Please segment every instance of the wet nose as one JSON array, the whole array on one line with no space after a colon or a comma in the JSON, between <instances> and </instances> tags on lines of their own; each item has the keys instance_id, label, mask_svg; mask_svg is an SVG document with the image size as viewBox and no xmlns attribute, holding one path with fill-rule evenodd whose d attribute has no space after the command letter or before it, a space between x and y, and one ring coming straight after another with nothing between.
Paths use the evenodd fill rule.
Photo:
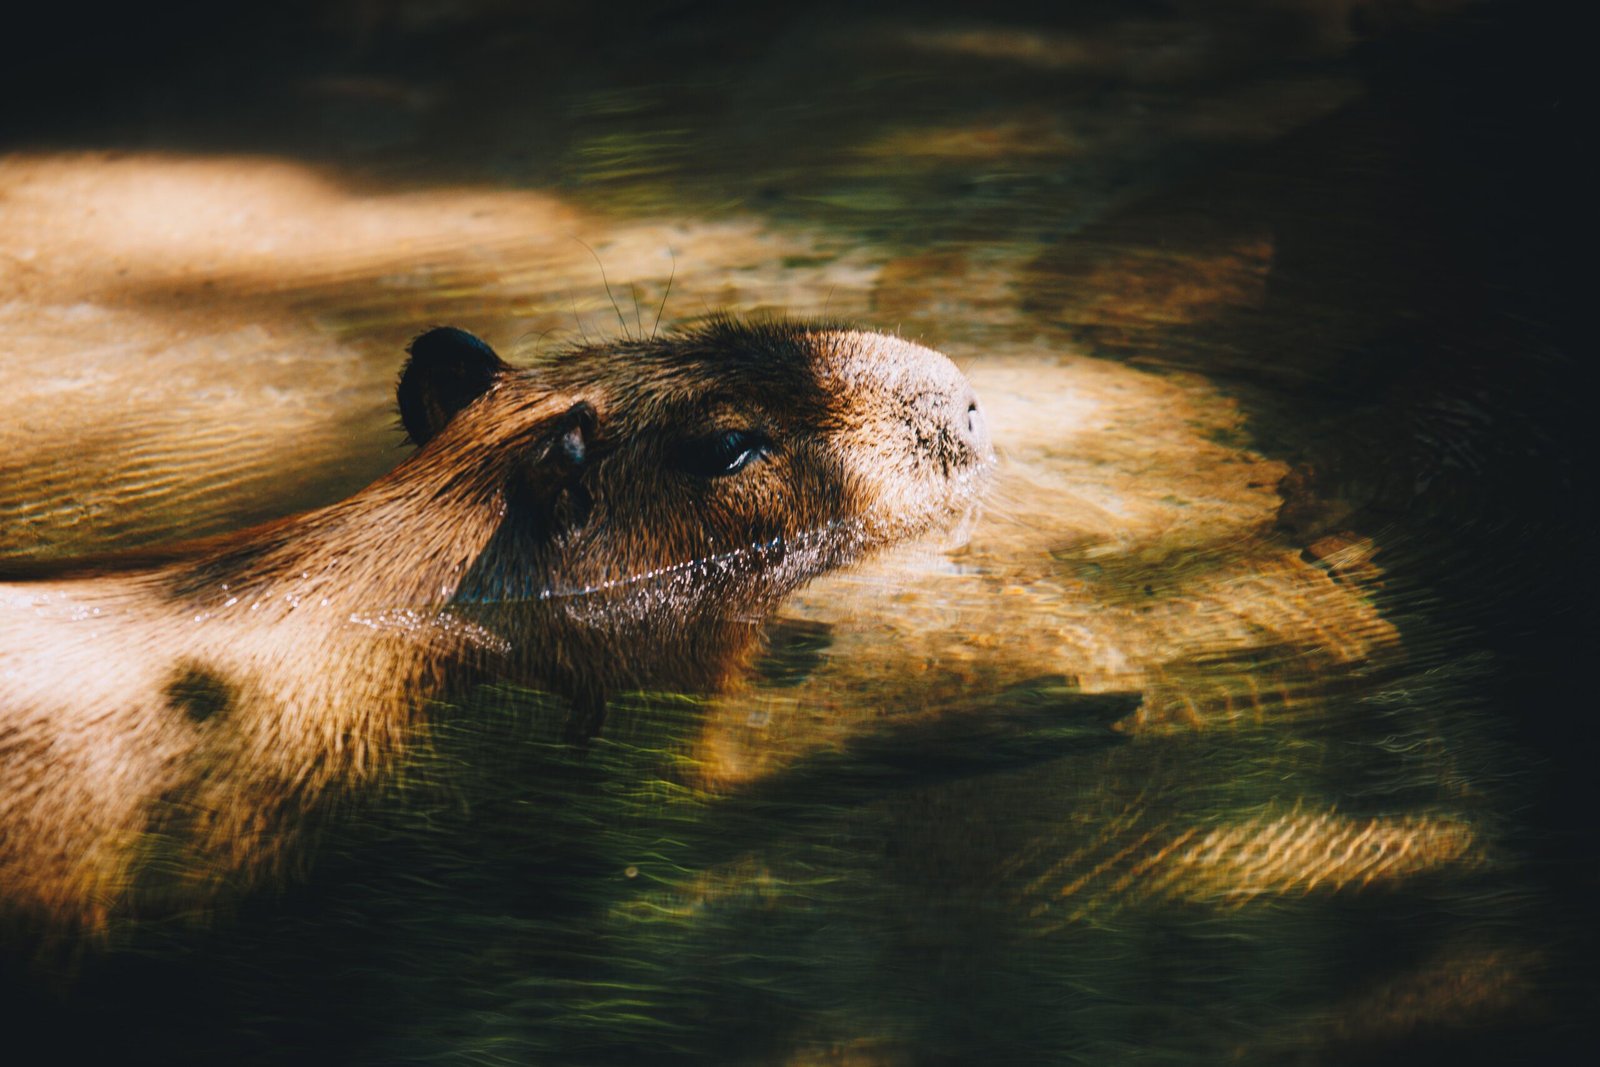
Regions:
<instances>
[{"instance_id":1,"label":"wet nose","mask_svg":"<svg viewBox=\"0 0 1600 1067\"><path fill-rule=\"evenodd\" d=\"M974 391L969 386L957 393L956 401L953 407L954 438L969 450L975 461L985 461L993 458L994 452L987 421Z\"/></svg>"}]
</instances>

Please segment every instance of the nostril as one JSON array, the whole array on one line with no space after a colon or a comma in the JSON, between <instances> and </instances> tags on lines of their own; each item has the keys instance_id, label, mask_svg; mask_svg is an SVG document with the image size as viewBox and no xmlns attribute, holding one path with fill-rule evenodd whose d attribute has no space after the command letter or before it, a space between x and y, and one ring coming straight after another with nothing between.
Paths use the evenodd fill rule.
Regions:
<instances>
[{"instance_id":1,"label":"nostril","mask_svg":"<svg viewBox=\"0 0 1600 1067\"><path fill-rule=\"evenodd\" d=\"M969 445L980 453L986 453L989 449L989 433L985 416L977 401L974 399L969 401L966 413L966 435Z\"/></svg>"},{"instance_id":2,"label":"nostril","mask_svg":"<svg viewBox=\"0 0 1600 1067\"><path fill-rule=\"evenodd\" d=\"M984 412L972 391L968 389L962 392L948 410L950 415L948 432L953 443L957 445L962 466L984 461L993 456L993 450Z\"/></svg>"}]
</instances>

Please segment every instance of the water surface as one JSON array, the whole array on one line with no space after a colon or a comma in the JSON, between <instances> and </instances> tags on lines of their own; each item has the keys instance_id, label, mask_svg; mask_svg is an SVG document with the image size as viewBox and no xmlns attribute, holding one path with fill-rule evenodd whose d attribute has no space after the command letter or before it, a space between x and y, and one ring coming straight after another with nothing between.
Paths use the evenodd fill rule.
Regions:
<instances>
[{"instance_id":1,"label":"water surface","mask_svg":"<svg viewBox=\"0 0 1600 1067\"><path fill-rule=\"evenodd\" d=\"M978 386L1004 463L990 508L961 538L917 544L810 585L772 623L769 655L727 693L629 695L587 755L558 744L548 700L501 684L468 695L393 791L330 827L298 882L249 897L201 927L135 929L50 989L20 976L16 1027L72 1021L69 1053L138 1047L151 1060L513 1063L1341 1062L1444 1056L1471 1061L1571 1044L1593 989L1580 901L1593 876L1570 710L1577 501L1563 334L1523 169L1475 170L1487 150L1516 148L1530 90L1481 72L1484 55L1519 56L1527 26L1475 5L1347 30L1342 4L1273 17L1250 5L1086 9L1076 15L625 10L621 22L483 6L318 22L293 61L244 46L223 92L214 60L180 64L98 119L68 111L0 156L0 557L53 558L218 532L348 495L401 457L391 389L405 340L433 322L470 327L516 360L577 339L646 334L712 310L841 318L899 332L950 353Z\"/></svg>"}]
</instances>

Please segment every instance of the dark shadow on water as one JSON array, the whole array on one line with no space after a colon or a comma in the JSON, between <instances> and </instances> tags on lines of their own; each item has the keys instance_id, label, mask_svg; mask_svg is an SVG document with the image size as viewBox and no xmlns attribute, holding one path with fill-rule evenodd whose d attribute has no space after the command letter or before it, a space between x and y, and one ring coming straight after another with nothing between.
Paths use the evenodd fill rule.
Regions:
<instances>
[{"instance_id":1,"label":"dark shadow on water","mask_svg":"<svg viewBox=\"0 0 1600 1067\"><path fill-rule=\"evenodd\" d=\"M395 1063L448 1062L704 1062L736 1053L768 1058L804 1038L795 1021L852 1008L878 967L862 954L879 935L867 925L820 954L815 939L840 939L835 923L864 923L874 890L852 871L888 845L876 806L954 781L1043 764L1066 766L1122 739L1108 727L1137 707L1137 696L1086 696L1045 678L936 721L891 726L732 794L705 794L677 779L700 721L697 700L661 697L637 700L613 716L613 729L584 752L554 740L561 710L539 694L496 688L481 690L441 727L390 797L345 813L322 835L308 881L254 896L209 924L147 923L107 951L92 948L74 965L6 973L8 1030L53 1042L58 1061L213 1062L223 1048L237 1062ZM786 878L762 870L798 862Z\"/></svg>"},{"instance_id":2,"label":"dark shadow on water","mask_svg":"<svg viewBox=\"0 0 1600 1067\"><path fill-rule=\"evenodd\" d=\"M1503 699L1546 710L1510 720L1525 740L1559 760L1588 749L1589 726L1559 710L1576 706L1585 589L1579 532L1589 493L1578 462L1585 396L1577 386L1579 258L1571 230L1574 131L1563 112L1571 84L1548 60L1553 24L1532 17L1454 26L1450 32L1393 44L1368 56L1368 98L1202 180L1135 205L1040 258L1030 304L1096 351L1151 368L1199 371L1220 382L1249 410L1255 446L1295 463L1280 520L1285 531L1308 542L1341 527L1382 534L1382 565L1408 589L1426 584L1448 599L1440 614L1505 659ZM1148 287L1119 312L1074 304L1087 280L1136 277ZM1158 314L1175 308L1180 281L1204 286L1217 300L1186 323ZM1429 648L1430 633L1408 633L1412 654L1460 654ZM1569 791L1562 800L1587 811L1587 799Z\"/></svg>"},{"instance_id":3,"label":"dark shadow on water","mask_svg":"<svg viewBox=\"0 0 1600 1067\"><path fill-rule=\"evenodd\" d=\"M1495 728L1467 675L1452 683L1422 674L1394 679L1386 700L1354 695L1286 744L1281 728L1131 740L1110 728L1137 706L1133 695L1086 696L1046 678L924 722L893 722L730 793L691 786L700 701L642 696L615 708L607 734L582 753L554 741L559 710L537 694L491 686L453 710L389 797L344 813L323 835L307 881L254 896L206 928L144 929L109 955L91 954L58 996L24 973L6 976L12 1036L47 1035L62 1062L209 1063L220 1054L244 1063L632 1063L777 1062L849 1049L899 1062L1118 1062L1152 1048L1176 1062L1336 1062L1461 1045L1458 1019L1407 1016L1408 974L1435 968L1491 1008L1511 997L1510 1020L1474 1037L1467 1063L1510 1054L1545 1020L1515 999L1553 930L1516 867L1463 855L1359 895L1314 891L1307 876L1341 879L1348 834L1317 850L1317 811L1334 799L1349 822L1438 802L1431 742L1447 717L1454 736ZM1305 825L1306 851L1242 841L1244 867L1273 889L1251 907L1211 899L1210 875L1164 845L1199 824L1226 832L1242 812ZM1399 975L1401 1007L1386 1015L1362 999L1376 975ZM1510 945L1461 942L1462 928L1514 930ZM1456 770L1474 782L1493 768L1467 763ZM1307 808L1280 804L1288 780Z\"/></svg>"},{"instance_id":4,"label":"dark shadow on water","mask_svg":"<svg viewBox=\"0 0 1600 1067\"><path fill-rule=\"evenodd\" d=\"M1040 257L1028 306L1095 352L1158 371L1196 371L1222 383L1248 410L1254 446L1294 463L1279 524L1303 544L1346 529L1375 536L1387 585L1378 602L1400 629L1412 664L1447 669L1476 660L1475 696L1487 709L1500 766L1484 771L1525 791L1508 835L1527 860L1563 946L1546 971L1552 1015L1570 1017L1595 982L1592 910L1596 806L1589 767L1595 742L1585 620L1593 593L1584 544L1592 492L1581 461L1588 395L1578 386L1584 341L1576 320L1585 272L1572 221L1580 212L1571 72L1560 60L1559 21L1547 7L1514 18L1462 19L1444 32L1391 41L1366 53L1366 98L1200 180L1136 204ZM1486 1047L1435 1032L1372 1047L1335 1041L1328 1061L1401 1062L1410 1055L1448 1062L1494 1062ZM1535 1058L1581 1039L1509 1024L1490 1047L1502 1050L1524 1040ZM1123 303L1094 304L1109 288ZM1210 298L1196 309L1195 286Z\"/></svg>"}]
</instances>

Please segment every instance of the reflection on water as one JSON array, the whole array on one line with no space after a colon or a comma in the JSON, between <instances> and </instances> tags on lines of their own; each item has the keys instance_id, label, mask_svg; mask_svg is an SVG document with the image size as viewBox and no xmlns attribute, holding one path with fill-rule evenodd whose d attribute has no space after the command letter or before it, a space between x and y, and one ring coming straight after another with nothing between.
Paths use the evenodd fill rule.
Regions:
<instances>
[{"instance_id":1,"label":"reflection on water","mask_svg":"<svg viewBox=\"0 0 1600 1067\"><path fill-rule=\"evenodd\" d=\"M62 556L214 532L346 495L396 462L390 382L402 344L425 324L456 322L525 357L565 340L614 336L719 308L856 318L942 348L982 395L1005 464L988 513L955 544L923 543L810 585L786 603L763 658L728 692L628 697L586 755L563 748L541 697L496 684L464 697L393 789L328 826L305 881L245 900L206 929L131 929L50 993L18 977L19 1026L79 1019L84 1051L135 1037L156 1058L203 1061L256 1039L258 1060L533 1062L1341 1062L1449 1054L1470 1060L1556 1043L1592 984L1570 902L1573 844L1550 836L1550 795L1525 717L1550 712L1550 589L1572 492L1548 326L1520 295L1516 264L1484 267L1472 185L1448 185L1454 142L1394 71L1485 45L1466 15L1410 23L1409 5L1304 4L1282 21L1188 4L1160 17L1085 12L1068 21L855 15L758 27L732 11L652 25L654 48L570 16L544 25L469 12L465 31L377 22L375 52L267 74L237 100L173 102L149 128L114 125L71 152L28 145L0 159L1 556ZM287 81L293 102L244 133L227 120ZM1383 11L1374 42L1352 52L1347 9ZM554 60L601 37L617 47L581 64ZM448 56L417 75L403 60L430 47Z\"/></svg>"}]
</instances>

